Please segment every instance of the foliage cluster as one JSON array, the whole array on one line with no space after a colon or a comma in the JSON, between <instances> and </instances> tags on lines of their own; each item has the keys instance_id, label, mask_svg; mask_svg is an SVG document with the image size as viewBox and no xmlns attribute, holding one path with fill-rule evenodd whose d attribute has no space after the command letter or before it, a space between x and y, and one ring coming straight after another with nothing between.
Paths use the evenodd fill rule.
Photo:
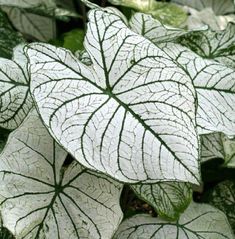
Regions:
<instances>
[{"instance_id":1,"label":"foliage cluster","mask_svg":"<svg viewBox=\"0 0 235 239\"><path fill-rule=\"evenodd\" d=\"M98 2L65 0L0 0L0 205L1 223L0 238L33 239L76 239L80 238L95 239L150 239L234 239L235 225L235 61L235 4L233 0L176 0L168 1L142 0L114 0ZM133 209L133 202L130 198L150 209L144 212Z\"/></svg>"}]
</instances>

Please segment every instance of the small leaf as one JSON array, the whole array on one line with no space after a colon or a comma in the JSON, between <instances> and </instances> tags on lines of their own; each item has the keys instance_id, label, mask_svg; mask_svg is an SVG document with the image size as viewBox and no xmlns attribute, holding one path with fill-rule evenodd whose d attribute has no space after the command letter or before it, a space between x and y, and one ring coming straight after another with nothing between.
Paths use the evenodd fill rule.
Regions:
<instances>
[{"instance_id":1,"label":"small leaf","mask_svg":"<svg viewBox=\"0 0 235 239\"><path fill-rule=\"evenodd\" d=\"M228 137L224 135L223 134L222 139L224 153L225 157L224 155L225 163L226 167L233 168L235 168L235 138L231 139Z\"/></svg>"},{"instance_id":2,"label":"small leaf","mask_svg":"<svg viewBox=\"0 0 235 239\"><path fill-rule=\"evenodd\" d=\"M210 193L207 197L208 197L208 203L216 207L222 211L227 215L228 219L233 230L235 233L235 196L234 198L235 192L235 183L231 181L224 181L220 183L219 183Z\"/></svg>"},{"instance_id":3,"label":"small leaf","mask_svg":"<svg viewBox=\"0 0 235 239\"><path fill-rule=\"evenodd\" d=\"M149 184L135 185L131 185L131 187L136 193L139 197L147 202L154 207L157 212L159 216L172 220L177 219L181 213L185 210L191 201L192 197L192 189L190 185L185 183L169 182L163 182L165 183Z\"/></svg>"},{"instance_id":4,"label":"small leaf","mask_svg":"<svg viewBox=\"0 0 235 239\"><path fill-rule=\"evenodd\" d=\"M220 133L210 133L212 134L201 135L201 162L205 162L211 160L211 159L220 158L224 159L224 152L222 138L222 134Z\"/></svg>"},{"instance_id":5,"label":"small leaf","mask_svg":"<svg viewBox=\"0 0 235 239\"><path fill-rule=\"evenodd\" d=\"M29 91L29 77L26 66L27 64L27 59L23 52L23 45L20 45L14 49L13 60L3 59L5 58L0 58L0 127L8 129L13 129L19 126L26 116L32 107L33 103Z\"/></svg>"},{"instance_id":6,"label":"small leaf","mask_svg":"<svg viewBox=\"0 0 235 239\"><path fill-rule=\"evenodd\" d=\"M23 42L25 42L24 41L21 35L14 30L11 26L11 25L6 16L5 13L0 10L0 57L8 58L9 59L12 57L13 49L15 46Z\"/></svg>"},{"instance_id":7,"label":"small leaf","mask_svg":"<svg viewBox=\"0 0 235 239\"><path fill-rule=\"evenodd\" d=\"M31 91L45 124L58 142L86 167L104 172L121 181L131 183L141 181L150 182L176 180L198 183L199 179L198 158L198 140L195 128L195 93L191 81L185 74L164 52L144 38L129 30L123 21L116 15L99 10L92 10L89 15L88 29L85 40L85 48L91 58L93 65L89 66L84 65L68 51L48 45L37 43L28 45L27 54L30 60L31 80Z\"/></svg>"},{"instance_id":8,"label":"small leaf","mask_svg":"<svg viewBox=\"0 0 235 239\"><path fill-rule=\"evenodd\" d=\"M19 239L28 238L32 239L45 238L62 239L69 238L73 239L82 238L96 239L111 238L122 218L122 212L119 205L119 199L122 188L122 185L102 175L89 171L81 166L75 161L66 168L62 166L67 154L64 150L60 148L50 136L34 110L28 115L23 124L10 135L7 145L0 156L0 170L1 180L0 189L1 193L0 198L1 211L4 225L7 228Z\"/></svg>"},{"instance_id":9,"label":"small leaf","mask_svg":"<svg viewBox=\"0 0 235 239\"><path fill-rule=\"evenodd\" d=\"M234 2L233 0L222 0L224 1L218 0L173 0L171 1L181 5L185 5L198 10L202 10L206 8L212 8L214 12L218 15L223 15L227 14L232 13L235 11L235 7Z\"/></svg>"},{"instance_id":10,"label":"small leaf","mask_svg":"<svg viewBox=\"0 0 235 239\"><path fill-rule=\"evenodd\" d=\"M30 38L37 39L41 41L49 41L49 40L54 38L56 34L56 30L55 21L53 18L42 16L32 13L27 12L26 10L22 8L12 7L2 7L2 8L7 14L12 23L17 30L26 35L30 36Z\"/></svg>"},{"instance_id":11,"label":"small leaf","mask_svg":"<svg viewBox=\"0 0 235 239\"><path fill-rule=\"evenodd\" d=\"M182 214L178 221L172 222L165 221L159 218L152 218L151 216L143 214L139 215L136 215L131 218L124 221L120 226L113 239L145 239L149 238L156 239L197 239L201 238L210 239L235 239L231 229L226 217L222 212L215 208L209 205L205 204L201 204L191 203L187 210Z\"/></svg>"}]
</instances>

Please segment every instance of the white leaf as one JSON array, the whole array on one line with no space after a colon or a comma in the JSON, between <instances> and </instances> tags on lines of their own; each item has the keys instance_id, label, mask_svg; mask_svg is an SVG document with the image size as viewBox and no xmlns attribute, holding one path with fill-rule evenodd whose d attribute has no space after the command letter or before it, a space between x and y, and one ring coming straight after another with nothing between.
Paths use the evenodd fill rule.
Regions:
<instances>
[{"instance_id":1,"label":"white leaf","mask_svg":"<svg viewBox=\"0 0 235 239\"><path fill-rule=\"evenodd\" d=\"M47 17L38 15L31 13L28 12L24 9L13 7L2 7L3 10L7 13L9 18L16 29L25 34L30 36L31 38L35 38L41 41L48 41L56 36L56 31L55 20L52 18Z\"/></svg>"},{"instance_id":2,"label":"white leaf","mask_svg":"<svg viewBox=\"0 0 235 239\"><path fill-rule=\"evenodd\" d=\"M78 160L85 166L106 173L119 180L130 183L140 181L150 182L165 180L178 180L198 183L199 178L198 165L198 142L195 127L195 94L193 86L190 80L180 68L161 50L144 38L129 30L121 19L115 15L98 10L92 10L89 16L88 30L85 40L85 47L91 58L93 65L87 66L78 61L71 53L63 49L44 44L35 43L28 46L27 53L30 60L31 78L32 76L31 90L40 113L46 125L55 139Z\"/></svg>"},{"instance_id":3,"label":"white leaf","mask_svg":"<svg viewBox=\"0 0 235 239\"><path fill-rule=\"evenodd\" d=\"M67 154L64 150L60 148L50 136L34 110L28 116L22 125L18 128L9 136L9 140L4 150L0 156L0 170L1 180L0 189L1 193L0 198L1 212L3 219L4 226L8 228L18 239L42 239L46 238L51 239L63 239L68 238L72 239L83 238L96 239L111 238L122 218L122 213L119 204L119 199L122 187L119 183L93 172L90 172L82 167L76 162L73 163L66 169L62 167Z\"/></svg>"},{"instance_id":4,"label":"white leaf","mask_svg":"<svg viewBox=\"0 0 235 239\"><path fill-rule=\"evenodd\" d=\"M199 129L199 133L202 134L213 132L222 132L228 135L235 135L235 86L234 82L235 74L234 70L224 65L212 60L202 58L188 49L177 44L169 43L161 46L167 54L172 57L172 59L182 66L192 79L197 92L198 100L197 122Z\"/></svg>"},{"instance_id":5,"label":"white leaf","mask_svg":"<svg viewBox=\"0 0 235 239\"><path fill-rule=\"evenodd\" d=\"M200 11L190 8L188 8L188 12L190 15L187 20L187 25L189 29L192 29L201 27L205 25L205 24L209 26L210 26L211 29L216 30L225 30L229 22L235 22L235 15L216 16L214 12L211 8L206 8Z\"/></svg>"},{"instance_id":6,"label":"white leaf","mask_svg":"<svg viewBox=\"0 0 235 239\"><path fill-rule=\"evenodd\" d=\"M210 30L206 31L197 31L189 32L180 36L183 32L178 29L173 30L163 25L158 28L159 24L155 20L148 16L143 14L137 14L137 18L131 26L140 33L160 47L179 67L183 68L185 72L192 80L197 91L198 99L197 123L200 128L199 134L204 134L212 132L222 132L228 135L235 135L235 86L234 82L235 74L234 68L229 66L235 63L233 52L235 29L235 25L230 24L226 30L218 33ZM175 40L189 47L197 53L197 54L185 47L174 43L159 44L159 40L163 37L168 37L172 40ZM223 64L207 58L211 58L221 62L225 57L227 60L227 66Z\"/></svg>"},{"instance_id":7,"label":"white leaf","mask_svg":"<svg viewBox=\"0 0 235 239\"><path fill-rule=\"evenodd\" d=\"M137 33L142 35L149 39L150 40L155 44L163 42L173 41L179 37L189 33L190 31L172 27L164 25L159 21L155 19L150 15L149 15L142 13L135 13L130 20L129 24L130 24L131 29ZM198 29L193 30L196 31L202 31L207 29L207 27L202 27Z\"/></svg>"},{"instance_id":8,"label":"white leaf","mask_svg":"<svg viewBox=\"0 0 235 239\"><path fill-rule=\"evenodd\" d=\"M221 133L210 133L212 134L201 135L201 162L205 162L211 160L211 159L220 158L224 159L224 152L222 138L221 139L222 135Z\"/></svg>"},{"instance_id":9,"label":"white leaf","mask_svg":"<svg viewBox=\"0 0 235 239\"><path fill-rule=\"evenodd\" d=\"M221 15L231 13L235 11L235 8L233 0L222 0L224 1L218 0L172 0L172 2L174 2L178 4L185 5L198 10L202 10L206 8L212 8L214 12L218 15Z\"/></svg>"},{"instance_id":10,"label":"white leaf","mask_svg":"<svg viewBox=\"0 0 235 239\"><path fill-rule=\"evenodd\" d=\"M185 210L191 201L192 197L192 190L190 184L185 183L171 182L162 182L164 183L151 184L131 185L131 187L139 197L147 202L152 205L157 212L159 216L173 220L177 219L181 213Z\"/></svg>"},{"instance_id":11,"label":"white leaf","mask_svg":"<svg viewBox=\"0 0 235 239\"><path fill-rule=\"evenodd\" d=\"M188 208L181 216L178 221L174 222L170 222L162 220L158 218L152 218L151 216L143 214L133 216L132 218L128 219L121 224L117 232L114 237L114 239L145 239L149 238L154 239L235 239L231 229L226 217L222 212L209 205L203 204L198 204L192 203Z\"/></svg>"},{"instance_id":12,"label":"white leaf","mask_svg":"<svg viewBox=\"0 0 235 239\"><path fill-rule=\"evenodd\" d=\"M9 60L4 58L0 58L0 127L9 129L13 129L19 126L26 116L32 107L33 103L29 91L29 76L26 68L27 60L26 56L22 52L23 45L20 45L14 49L13 60Z\"/></svg>"},{"instance_id":13,"label":"white leaf","mask_svg":"<svg viewBox=\"0 0 235 239\"><path fill-rule=\"evenodd\" d=\"M179 43L189 48L196 53L202 57L208 59L212 59L235 69L235 23L229 23L225 30L221 31L214 31L209 29L206 31L196 32L192 32L178 39Z\"/></svg>"}]
</instances>

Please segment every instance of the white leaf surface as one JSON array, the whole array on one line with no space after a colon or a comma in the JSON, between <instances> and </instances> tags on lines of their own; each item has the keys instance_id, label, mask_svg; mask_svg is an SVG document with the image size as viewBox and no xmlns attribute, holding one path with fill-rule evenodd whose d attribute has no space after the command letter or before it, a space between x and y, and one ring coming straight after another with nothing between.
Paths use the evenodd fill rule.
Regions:
<instances>
[{"instance_id":1,"label":"white leaf surface","mask_svg":"<svg viewBox=\"0 0 235 239\"><path fill-rule=\"evenodd\" d=\"M214 12L211 8L206 8L200 11L190 8L187 8L188 12L190 15L187 20L187 23L188 29L193 29L201 27L205 25L208 25L211 29L216 30L225 30L229 22L235 22L235 15L233 14L222 16L216 16Z\"/></svg>"},{"instance_id":2,"label":"white leaf surface","mask_svg":"<svg viewBox=\"0 0 235 239\"><path fill-rule=\"evenodd\" d=\"M63 239L67 238L72 239L82 238L97 239L111 238L122 218L122 213L119 204L119 199L122 187L120 184L103 176L85 169L76 162L69 165L67 169L62 167L67 154L64 150L59 147L48 133L34 110L28 116L22 125L18 128L10 135L9 140L4 150L0 156L0 170L1 180L0 189L1 193L0 198L0 207L4 225L19 239Z\"/></svg>"},{"instance_id":3,"label":"white leaf surface","mask_svg":"<svg viewBox=\"0 0 235 239\"><path fill-rule=\"evenodd\" d=\"M212 132L222 132L228 135L235 135L235 86L234 82L235 74L235 70L228 67L215 61L204 59L188 49L178 44L170 43L161 46L167 54L174 60L183 67L188 74L192 79L197 92L198 100L197 122L200 134L204 134Z\"/></svg>"},{"instance_id":4,"label":"white leaf surface","mask_svg":"<svg viewBox=\"0 0 235 239\"><path fill-rule=\"evenodd\" d=\"M89 66L84 65L68 51L48 45L36 43L28 46L27 53L30 60L31 77L32 79L31 90L40 113L46 125L55 139L86 167L104 172L121 181L132 183L140 181L150 182L165 180L178 180L198 183L199 178L198 163L198 141L195 128L195 94L193 86L189 78L163 51L144 38L129 30L124 23L118 16L98 10L92 10L89 15L88 31L85 40L85 48L91 58L93 65Z\"/></svg>"},{"instance_id":5,"label":"white leaf surface","mask_svg":"<svg viewBox=\"0 0 235 239\"><path fill-rule=\"evenodd\" d=\"M26 66L27 62L27 58L23 53L23 45L20 45L14 49L13 60L9 60L4 58L0 58L0 127L9 129L13 129L19 126L26 116L32 107L33 103L29 91L29 77Z\"/></svg>"},{"instance_id":6,"label":"white leaf surface","mask_svg":"<svg viewBox=\"0 0 235 239\"><path fill-rule=\"evenodd\" d=\"M131 24L132 28L141 33L162 49L178 66L183 68L185 72L192 80L196 89L198 98L198 102L197 123L199 127L199 133L204 134L212 132L222 132L228 135L235 135L235 86L234 82L235 74L235 70L230 65L234 64L233 59L233 53L235 25L230 24L226 30L218 33L210 30L206 31L201 31L189 32L186 34L179 35L183 32L178 29L173 31L167 27L163 25L160 27L157 26L158 23L148 16L143 14L138 14L134 24ZM168 37L174 41L175 39L195 51L197 54L187 48L175 43L161 43L161 37ZM226 57L228 64L223 64L213 60L222 61Z\"/></svg>"},{"instance_id":7,"label":"white leaf surface","mask_svg":"<svg viewBox=\"0 0 235 239\"><path fill-rule=\"evenodd\" d=\"M191 32L188 34L179 38L178 42L182 45L186 46L199 55L204 58L208 59L212 59L217 61L230 67L235 69L235 23L229 23L225 30L221 31L216 31L209 29L207 31L195 32Z\"/></svg>"},{"instance_id":8,"label":"white leaf surface","mask_svg":"<svg viewBox=\"0 0 235 239\"><path fill-rule=\"evenodd\" d=\"M133 217L124 221L120 226L117 232L114 237L114 239L145 239L149 238L154 239L234 239L233 233L225 215L217 209L209 205L192 203L188 208L181 216L178 221L174 222L169 222L158 218L154 218L148 215L142 214L133 216Z\"/></svg>"},{"instance_id":9,"label":"white leaf surface","mask_svg":"<svg viewBox=\"0 0 235 239\"><path fill-rule=\"evenodd\" d=\"M220 158L224 159L224 152L223 145L222 134L220 133L213 133L209 134L201 135L201 162L205 162L211 160L211 159Z\"/></svg>"},{"instance_id":10,"label":"white leaf surface","mask_svg":"<svg viewBox=\"0 0 235 239\"><path fill-rule=\"evenodd\" d=\"M176 28L164 25L159 21L155 19L150 15L149 15L142 13L135 13L130 20L129 24L130 24L131 29L137 33L144 36L156 44L163 42L170 42L175 40L179 37L184 35L190 32L190 31L178 28ZM198 29L193 30L195 31L202 31L207 29L207 27L201 27Z\"/></svg>"},{"instance_id":11,"label":"white leaf surface","mask_svg":"<svg viewBox=\"0 0 235 239\"><path fill-rule=\"evenodd\" d=\"M191 201L192 197L192 190L191 185L186 183L170 182L162 182L164 183L150 184L143 184L131 185L131 187L139 197L150 204L155 209L159 216L169 219L173 220L178 219L179 215L185 210Z\"/></svg>"},{"instance_id":12,"label":"white leaf surface","mask_svg":"<svg viewBox=\"0 0 235 239\"><path fill-rule=\"evenodd\" d=\"M19 30L22 33L28 35L32 38L39 39L37 40L44 41L48 41L56 36L56 32L55 19L27 12L25 9L23 9L15 7L2 7L2 9L6 12L8 16L15 28Z\"/></svg>"},{"instance_id":13,"label":"white leaf surface","mask_svg":"<svg viewBox=\"0 0 235 239\"><path fill-rule=\"evenodd\" d=\"M235 10L234 0L222 0L224 1L218 0L173 0L171 1L181 5L185 5L198 10L202 10L206 8L212 8L214 12L218 15L222 15L234 12Z\"/></svg>"}]
</instances>

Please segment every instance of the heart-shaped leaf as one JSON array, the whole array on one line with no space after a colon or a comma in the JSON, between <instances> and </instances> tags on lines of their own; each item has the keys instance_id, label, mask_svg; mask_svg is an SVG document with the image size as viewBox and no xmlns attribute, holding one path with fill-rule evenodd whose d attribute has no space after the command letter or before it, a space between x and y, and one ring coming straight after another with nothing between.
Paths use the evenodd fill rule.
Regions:
<instances>
[{"instance_id":1,"label":"heart-shaped leaf","mask_svg":"<svg viewBox=\"0 0 235 239\"><path fill-rule=\"evenodd\" d=\"M190 79L164 52L149 41L128 29L124 22L116 15L100 10L92 10L89 15L88 29L85 40L85 49L89 54L93 63L91 66L84 65L67 50L40 43L30 44L26 52L30 60L31 81L31 90L41 116L54 138L80 162L88 168L95 169L110 175L118 180L131 183L141 181L149 182L165 180L178 180L198 183L199 178L198 161L198 140L195 128L195 92Z\"/></svg>"},{"instance_id":2,"label":"heart-shaped leaf","mask_svg":"<svg viewBox=\"0 0 235 239\"><path fill-rule=\"evenodd\" d=\"M171 222L165 221L159 218L154 218L148 215L143 214L139 215L136 215L131 218L124 221L120 226L117 232L114 237L114 239L145 239L149 238L154 239L209 239L234 239L234 236L226 217L222 212L215 208L209 205L205 204L198 204L192 203L176 222Z\"/></svg>"},{"instance_id":3,"label":"heart-shaped leaf","mask_svg":"<svg viewBox=\"0 0 235 239\"><path fill-rule=\"evenodd\" d=\"M27 70L27 59L23 52L23 47L24 46L20 45L14 49L14 53L13 60L3 59L5 58L0 58L0 127L9 129L13 129L19 126L22 122L32 107L33 103L29 91L29 76Z\"/></svg>"},{"instance_id":4,"label":"heart-shaped leaf","mask_svg":"<svg viewBox=\"0 0 235 239\"><path fill-rule=\"evenodd\" d=\"M168 182L162 182L164 183L151 184L131 185L131 187L136 193L139 197L147 202L152 205L157 212L159 216L172 220L176 220L179 216L187 207L191 201L192 197L192 189L190 185L186 183Z\"/></svg>"},{"instance_id":5,"label":"heart-shaped leaf","mask_svg":"<svg viewBox=\"0 0 235 239\"><path fill-rule=\"evenodd\" d=\"M48 133L46 129L41 122L37 114L33 110L27 117L21 126L18 128L9 136L9 140L4 150L0 156L0 173L1 177L0 192L0 205L4 226L10 230L18 239L28 238L32 239L45 238L61 239L68 238L74 239L81 238L98 239L111 238L122 218L122 213L119 205L119 201L122 185L102 175L87 170L82 167L75 161L66 168L62 167L67 153L59 147Z\"/></svg>"}]
</instances>

